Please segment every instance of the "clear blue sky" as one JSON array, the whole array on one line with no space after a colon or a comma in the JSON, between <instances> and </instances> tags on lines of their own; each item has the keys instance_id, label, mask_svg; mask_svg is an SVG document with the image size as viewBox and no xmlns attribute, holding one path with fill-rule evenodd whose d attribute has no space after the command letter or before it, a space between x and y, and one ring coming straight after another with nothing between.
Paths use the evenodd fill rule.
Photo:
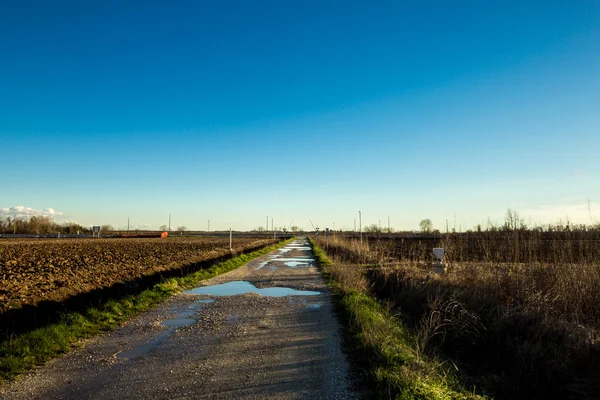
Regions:
<instances>
[{"instance_id":1,"label":"clear blue sky","mask_svg":"<svg viewBox=\"0 0 600 400\"><path fill-rule=\"evenodd\" d=\"M321 227L351 227L360 209L364 225L390 220L395 229L417 229L420 219L429 217L440 230L447 219L458 228L490 220L501 222L508 206L519 211L531 224L567 220L589 224L588 199L595 219L600 219L600 3L596 1L428 1L413 2L293 1L164 1L41 1L7 0L0 2L0 143L3 176L0 191L0 207L53 208L63 219L88 224L126 225L129 216L133 226L166 224L171 213L172 224L204 229L209 218L213 229L253 229L273 216L276 227L293 223L308 230L311 221Z\"/></svg>"}]
</instances>

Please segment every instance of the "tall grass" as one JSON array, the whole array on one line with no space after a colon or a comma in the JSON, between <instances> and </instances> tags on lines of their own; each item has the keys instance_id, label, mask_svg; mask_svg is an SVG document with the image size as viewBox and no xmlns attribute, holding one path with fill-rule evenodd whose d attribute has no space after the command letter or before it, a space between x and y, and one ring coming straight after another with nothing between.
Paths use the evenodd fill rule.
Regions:
<instances>
[{"instance_id":1,"label":"tall grass","mask_svg":"<svg viewBox=\"0 0 600 400\"><path fill-rule=\"evenodd\" d=\"M515 232L494 232L488 235L450 235L434 241L368 240L362 244L352 239L334 238L328 239L328 254L344 263L349 270L361 266L367 270L364 282L371 294L390 304L404 319L419 339L419 347L423 353L451 361L469 376L469 382L500 398L600 398L600 267L597 260L598 247L592 244L595 238L578 233ZM450 268L446 275L438 275L431 272L431 247L445 246L449 254Z\"/></svg>"},{"instance_id":2,"label":"tall grass","mask_svg":"<svg viewBox=\"0 0 600 400\"><path fill-rule=\"evenodd\" d=\"M361 360L377 399L421 399L425 400L448 399L481 399L481 397L464 388L463 383L457 377L453 368L437 361L434 357L424 357L419 348L416 336L407 328L405 324L393 315L385 304L370 296L365 265L348 262L358 255L369 255L358 242L353 242L350 247L352 251L349 257L344 257L344 252L336 252L337 245L329 246L321 241L325 251L313 242L313 251L336 293L337 303L346 323L357 358Z\"/></svg>"}]
</instances>

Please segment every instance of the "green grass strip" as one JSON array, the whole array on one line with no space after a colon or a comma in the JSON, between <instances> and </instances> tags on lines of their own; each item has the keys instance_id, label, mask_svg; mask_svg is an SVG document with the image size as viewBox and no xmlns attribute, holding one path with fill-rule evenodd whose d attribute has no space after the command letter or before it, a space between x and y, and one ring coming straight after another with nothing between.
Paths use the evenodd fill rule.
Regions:
<instances>
[{"instance_id":1,"label":"green grass strip","mask_svg":"<svg viewBox=\"0 0 600 400\"><path fill-rule=\"evenodd\" d=\"M377 300L364 291L346 288L335 280L331 270L335 267L324 251L311 239L314 255L335 293L339 308L347 325L345 329L353 346L361 359L365 361L369 379L377 399L434 399L483 399L481 397L462 389L453 375L444 373L436 363L419 356L414 335Z\"/></svg>"},{"instance_id":2,"label":"green grass strip","mask_svg":"<svg viewBox=\"0 0 600 400\"><path fill-rule=\"evenodd\" d=\"M60 322L24 333L0 344L0 384L5 380L11 378L70 350L80 344L81 339L87 338L105 331L114 329L129 318L158 304L172 295L184 289L196 285L202 281L233 270L245 264L256 257L266 254L289 243L293 238L274 245L218 263L206 269L200 270L184 277L171 278L137 294L117 300L109 300L97 308L90 308L83 313L70 312L64 314Z\"/></svg>"}]
</instances>

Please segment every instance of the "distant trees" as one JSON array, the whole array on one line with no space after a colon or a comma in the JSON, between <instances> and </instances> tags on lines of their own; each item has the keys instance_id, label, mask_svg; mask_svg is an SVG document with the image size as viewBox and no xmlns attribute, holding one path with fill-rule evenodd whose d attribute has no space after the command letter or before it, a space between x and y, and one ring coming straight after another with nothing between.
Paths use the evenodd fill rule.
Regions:
<instances>
[{"instance_id":1,"label":"distant trees","mask_svg":"<svg viewBox=\"0 0 600 400\"><path fill-rule=\"evenodd\" d=\"M73 234L89 232L89 229L83 227L79 224L74 222L67 222L60 224L54 221L51 217L45 216L33 216L29 218L6 217L6 218L0 219L0 233L11 234L53 234L58 233Z\"/></svg>"},{"instance_id":2,"label":"distant trees","mask_svg":"<svg viewBox=\"0 0 600 400\"><path fill-rule=\"evenodd\" d=\"M167 231L167 225L161 225L159 228L159 230L163 231Z\"/></svg>"},{"instance_id":3,"label":"distant trees","mask_svg":"<svg viewBox=\"0 0 600 400\"><path fill-rule=\"evenodd\" d=\"M429 219L422 219L419 224L420 230L423 233L427 234L431 233L433 229L433 225L431 220Z\"/></svg>"},{"instance_id":4,"label":"distant trees","mask_svg":"<svg viewBox=\"0 0 600 400\"><path fill-rule=\"evenodd\" d=\"M371 224L371 225L366 226L363 228L363 232L368 233L379 233L382 231L379 226L380 225L375 224Z\"/></svg>"},{"instance_id":5,"label":"distant trees","mask_svg":"<svg viewBox=\"0 0 600 400\"><path fill-rule=\"evenodd\" d=\"M112 232L114 230L113 226L109 224L106 224L101 226L101 232L103 233Z\"/></svg>"},{"instance_id":6,"label":"distant trees","mask_svg":"<svg viewBox=\"0 0 600 400\"><path fill-rule=\"evenodd\" d=\"M178 231L182 233L188 230L189 229L185 226L178 226L177 228L177 232Z\"/></svg>"}]
</instances>

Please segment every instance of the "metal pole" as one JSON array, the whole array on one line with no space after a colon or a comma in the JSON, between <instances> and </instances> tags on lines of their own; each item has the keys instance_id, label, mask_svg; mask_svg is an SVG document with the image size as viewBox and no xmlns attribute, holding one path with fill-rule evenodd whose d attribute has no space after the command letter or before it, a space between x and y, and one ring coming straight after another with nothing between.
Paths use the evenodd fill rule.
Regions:
<instances>
[{"instance_id":1,"label":"metal pole","mask_svg":"<svg viewBox=\"0 0 600 400\"><path fill-rule=\"evenodd\" d=\"M169 220L168 231L170 234L171 230L171 214L169 214Z\"/></svg>"},{"instance_id":2,"label":"metal pole","mask_svg":"<svg viewBox=\"0 0 600 400\"><path fill-rule=\"evenodd\" d=\"M359 226L360 238L360 242L362 246L362 226L361 215L361 211L359 211Z\"/></svg>"},{"instance_id":3,"label":"metal pole","mask_svg":"<svg viewBox=\"0 0 600 400\"><path fill-rule=\"evenodd\" d=\"M271 221L271 227L274 232L273 218L272 216Z\"/></svg>"},{"instance_id":4,"label":"metal pole","mask_svg":"<svg viewBox=\"0 0 600 400\"><path fill-rule=\"evenodd\" d=\"M128 217L128 222L127 229L128 233L130 229L130 217Z\"/></svg>"}]
</instances>

